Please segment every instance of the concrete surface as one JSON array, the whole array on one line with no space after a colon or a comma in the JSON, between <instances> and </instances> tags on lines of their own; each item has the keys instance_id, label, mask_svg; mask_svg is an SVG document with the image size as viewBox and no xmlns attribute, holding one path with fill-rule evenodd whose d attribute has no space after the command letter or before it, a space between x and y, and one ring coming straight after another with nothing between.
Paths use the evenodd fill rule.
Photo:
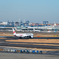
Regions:
<instances>
[{"instance_id":1,"label":"concrete surface","mask_svg":"<svg viewBox=\"0 0 59 59\"><path fill-rule=\"evenodd\" d=\"M25 54L13 53L0 53L0 59L59 59L59 55L48 55L36 54Z\"/></svg>"}]
</instances>

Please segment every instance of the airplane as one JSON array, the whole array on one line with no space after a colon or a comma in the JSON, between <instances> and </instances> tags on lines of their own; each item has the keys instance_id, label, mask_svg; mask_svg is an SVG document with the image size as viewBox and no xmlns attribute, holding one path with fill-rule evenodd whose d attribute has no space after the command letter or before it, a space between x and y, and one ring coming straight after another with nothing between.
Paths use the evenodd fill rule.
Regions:
<instances>
[{"instance_id":1,"label":"airplane","mask_svg":"<svg viewBox=\"0 0 59 59\"><path fill-rule=\"evenodd\" d=\"M40 31L43 33L51 33L53 31Z\"/></svg>"},{"instance_id":2,"label":"airplane","mask_svg":"<svg viewBox=\"0 0 59 59\"><path fill-rule=\"evenodd\" d=\"M13 35L20 38L33 38L33 33L20 33L16 34L15 30L13 28Z\"/></svg>"},{"instance_id":3,"label":"airplane","mask_svg":"<svg viewBox=\"0 0 59 59\"><path fill-rule=\"evenodd\" d=\"M33 28L33 31L36 32L40 32L40 30L35 30L35 28Z\"/></svg>"},{"instance_id":4,"label":"airplane","mask_svg":"<svg viewBox=\"0 0 59 59\"><path fill-rule=\"evenodd\" d=\"M48 29L48 31L41 31L43 34L43 32L46 33L56 33L57 31L57 29L56 29L53 31L52 31Z\"/></svg>"}]
</instances>

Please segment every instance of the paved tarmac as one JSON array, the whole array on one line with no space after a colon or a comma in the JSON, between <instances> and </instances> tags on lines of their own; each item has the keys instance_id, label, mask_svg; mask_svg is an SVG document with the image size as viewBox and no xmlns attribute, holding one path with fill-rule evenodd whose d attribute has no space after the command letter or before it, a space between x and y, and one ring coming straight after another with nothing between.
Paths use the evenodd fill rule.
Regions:
<instances>
[{"instance_id":1,"label":"paved tarmac","mask_svg":"<svg viewBox=\"0 0 59 59\"><path fill-rule=\"evenodd\" d=\"M32 48L37 48L48 49L59 49L59 46L54 46L42 45L33 45L21 44L16 44L10 43L12 44L6 43L0 43L0 46L9 46L14 47L12 46L17 47L21 47Z\"/></svg>"},{"instance_id":2,"label":"paved tarmac","mask_svg":"<svg viewBox=\"0 0 59 59\"><path fill-rule=\"evenodd\" d=\"M59 43L41 43L29 42L7 42L4 40L11 40L9 39L14 40L19 39L16 37L9 37L5 39L0 39L0 46L4 46L17 47L24 47L29 48L33 48L46 49L59 49L59 46L54 46L42 45L35 45L38 44L50 44L59 45ZM19 43L20 44L15 44L15 43ZM13 56L12 58L14 58ZM23 40L23 39L22 38L22 40ZM11 44L10 45L10 43L11 43ZM54 53L53 52L53 54L54 54ZM44 55L44 57L45 57L45 56ZM34 59L35 59L35 58L34 57ZM52 57L52 59L53 59L53 58Z\"/></svg>"},{"instance_id":3,"label":"paved tarmac","mask_svg":"<svg viewBox=\"0 0 59 59\"><path fill-rule=\"evenodd\" d=\"M59 59L59 55L50 55L38 54L29 54L17 53L0 53L0 59Z\"/></svg>"},{"instance_id":4,"label":"paved tarmac","mask_svg":"<svg viewBox=\"0 0 59 59\"><path fill-rule=\"evenodd\" d=\"M34 43L31 43L31 42L25 42L24 44L23 42L6 42L6 40L10 40L11 39L11 40L16 40L16 39L19 39L18 37L14 37L14 36L7 36L7 38L6 39L0 39L0 46L28 47L26 48L59 49L59 46L37 45L36 44L55 44L55 45L59 45L59 43L36 43L34 42ZM34 37L33 39L59 39L59 37ZM20 44L15 44L15 43L20 43ZM24 40L24 38L22 40ZM31 44L33 44L31 45ZM11 44L10 44L11 43ZM23 44L22 43L23 43ZM33 45L34 44L34 45Z\"/></svg>"},{"instance_id":5,"label":"paved tarmac","mask_svg":"<svg viewBox=\"0 0 59 59\"><path fill-rule=\"evenodd\" d=\"M9 39L5 38L7 39L0 39L0 46L8 46L21 47L31 48L35 48L48 49L59 49L59 46L55 46L43 45L35 45L38 44L50 44L59 45L59 43L37 43L33 42L35 43L27 42L7 42L4 40L10 40L10 39L9 37ZM12 40L16 40L15 39L11 39ZM14 44L17 43L19 44ZM10 45L10 43L11 43L11 44Z\"/></svg>"},{"instance_id":6,"label":"paved tarmac","mask_svg":"<svg viewBox=\"0 0 59 59\"><path fill-rule=\"evenodd\" d=\"M31 38L31 39L59 39L59 37L33 37L33 38ZM18 37L7 37L7 38L14 38L14 39L18 39ZM24 38L23 38L24 39ZM30 38L29 38L30 39Z\"/></svg>"},{"instance_id":7,"label":"paved tarmac","mask_svg":"<svg viewBox=\"0 0 59 59\"><path fill-rule=\"evenodd\" d=\"M59 39L59 37L34 37L32 38L31 39ZM14 39L18 39L20 37L8 36L0 36L0 38L9 38ZM26 38L26 39L30 39L30 38ZM23 37L23 39L24 39L24 38Z\"/></svg>"}]
</instances>

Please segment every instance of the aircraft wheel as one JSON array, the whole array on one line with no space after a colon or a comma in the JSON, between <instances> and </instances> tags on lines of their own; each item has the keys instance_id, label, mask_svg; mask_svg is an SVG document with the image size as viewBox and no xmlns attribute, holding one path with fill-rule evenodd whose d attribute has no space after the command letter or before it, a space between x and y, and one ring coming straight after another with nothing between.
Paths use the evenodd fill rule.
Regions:
<instances>
[{"instance_id":1,"label":"aircraft wheel","mask_svg":"<svg viewBox=\"0 0 59 59\"><path fill-rule=\"evenodd\" d=\"M31 36L28 37L31 38Z\"/></svg>"},{"instance_id":2,"label":"aircraft wheel","mask_svg":"<svg viewBox=\"0 0 59 59\"><path fill-rule=\"evenodd\" d=\"M19 39L22 39L22 37L19 37Z\"/></svg>"},{"instance_id":3,"label":"aircraft wheel","mask_svg":"<svg viewBox=\"0 0 59 59\"><path fill-rule=\"evenodd\" d=\"M29 39L29 36L27 36L27 39Z\"/></svg>"},{"instance_id":4,"label":"aircraft wheel","mask_svg":"<svg viewBox=\"0 0 59 59\"><path fill-rule=\"evenodd\" d=\"M27 37L26 35L25 40Z\"/></svg>"}]
</instances>

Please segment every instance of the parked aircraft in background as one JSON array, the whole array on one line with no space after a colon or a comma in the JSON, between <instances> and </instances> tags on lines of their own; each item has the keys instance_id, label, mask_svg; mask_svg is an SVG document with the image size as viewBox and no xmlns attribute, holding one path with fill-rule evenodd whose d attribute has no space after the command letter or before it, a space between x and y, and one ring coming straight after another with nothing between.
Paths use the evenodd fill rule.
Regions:
<instances>
[{"instance_id":1,"label":"parked aircraft in background","mask_svg":"<svg viewBox=\"0 0 59 59\"><path fill-rule=\"evenodd\" d=\"M46 33L56 33L57 31L57 29L54 30L56 31L47 30L49 31L41 31L39 32Z\"/></svg>"},{"instance_id":2,"label":"parked aircraft in background","mask_svg":"<svg viewBox=\"0 0 59 59\"><path fill-rule=\"evenodd\" d=\"M33 30L35 32L40 32L40 30L36 30L34 27Z\"/></svg>"}]
</instances>

